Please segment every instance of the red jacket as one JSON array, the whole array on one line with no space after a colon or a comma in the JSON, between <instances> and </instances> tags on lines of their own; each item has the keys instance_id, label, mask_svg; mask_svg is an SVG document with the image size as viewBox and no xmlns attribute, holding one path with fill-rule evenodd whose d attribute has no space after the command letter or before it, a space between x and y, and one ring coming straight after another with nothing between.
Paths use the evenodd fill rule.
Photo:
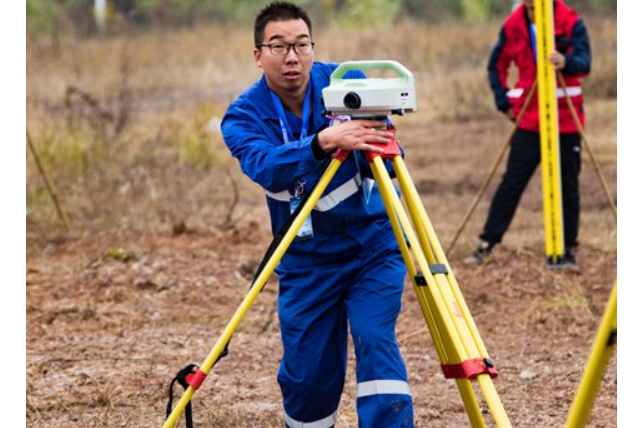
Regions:
<instances>
[{"instance_id":1,"label":"red jacket","mask_svg":"<svg viewBox=\"0 0 642 428\"><path fill-rule=\"evenodd\" d=\"M537 77L537 68L535 58L534 42L531 38L530 21L523 3L507 18L500 32L498 41L491 54L488 65L488 75L491 88L494 92L497 109L507 112L511 107L516 116L519 114L530 90ZM566 65L561 71L570 97L575 107L583 127L584 121L583 95L579 78L586 76L590 72L591 56L588 34L582 20L575 11L570 8L561 0L554 0L554 27L556 50L565 55ZM574 133L578 131L562 91L559 81L557 94L558 102L559 129L560 133ZM522 129L539 132L539 121L537 89L518 127ZM518 77L513 89L509 89L507 81L511 62L518 68Z\"/></svg>"}]
</instances>

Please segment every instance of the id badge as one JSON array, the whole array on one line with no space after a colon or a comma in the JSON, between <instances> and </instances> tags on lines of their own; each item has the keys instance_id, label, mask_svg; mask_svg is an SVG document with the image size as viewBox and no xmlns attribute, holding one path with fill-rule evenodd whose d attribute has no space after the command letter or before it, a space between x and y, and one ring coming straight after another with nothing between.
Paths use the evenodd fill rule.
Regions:
<instances>
[{"instance_id":1,"label":"id badge","mask_svg":"<svg viewBox=\"0 0 642 428\"><path fill-rule=\"evenodd\" d=\"M309 214L302 224L300 228L297 233L295 240L304 240L314 238L313 229L312 225L311 214ZM294 197L290 199L290 210L292 214L298 207L303 199Z\"/></svg>"},{"instance_id":2,"label":"id badge","mask_svg":"<svg viewBox=\"0 0 642 428\"><path fill-rule=\"evenodd\" d=\"M365 178L362 183L362 201L366 207L368 206L372 192L372 190L375 184L374 180L370 178Z\"/></svg>"}]
</instances>

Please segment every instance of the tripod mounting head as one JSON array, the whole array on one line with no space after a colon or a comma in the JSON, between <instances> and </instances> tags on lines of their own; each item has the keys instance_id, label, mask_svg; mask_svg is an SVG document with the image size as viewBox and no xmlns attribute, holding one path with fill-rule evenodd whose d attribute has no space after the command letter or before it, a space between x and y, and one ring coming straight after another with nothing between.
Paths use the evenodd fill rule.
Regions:
<instances>
[{"instance_id":1,"label":"tripod mounting head","mask_svg":"<svg viewBox=\"0 0 642 428\"><path fill-rule=\"evenodd\" d=\"M341 63L331 76L330 85L322 90L326 111L332 115L347 115L351 117L360 119L376 117L386 117L392 114L402 115L408 112L413 112L417 110L416 89L414 78L410 71L398 62L390 60L374 61L350 61ZM390 70L396 73L398 77L390 78L344 79L344 75L351 70Z\"/></svg>"}]
</instances>

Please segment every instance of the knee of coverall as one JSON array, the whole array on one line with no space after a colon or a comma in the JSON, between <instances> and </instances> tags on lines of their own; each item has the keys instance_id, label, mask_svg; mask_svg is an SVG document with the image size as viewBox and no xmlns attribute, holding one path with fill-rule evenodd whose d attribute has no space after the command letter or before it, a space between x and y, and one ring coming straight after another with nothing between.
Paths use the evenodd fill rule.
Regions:
<instances>
[{"instance_id":1,"label":"knee of coverall","mask_svg":"<svg viewBox=\"0 0 642 428\"><path fill-rule=\"evenodd\" d=\"M343 291L337 286L340 270L328 268L321 272L313 273L308 269L290 269L280 279L278 305L278 311L283 349L283 356L279 373L280 378L296 384L314 384L319 378L331 373L339 373L343 378L347 364L347 314L342 302Z\"/></svg>"},{"instance_id":2,"label":"knee of coverall","mask_svg":"<svg viewBox=\"0 0 642 428\"><path fill-rule=\"evenodd\" d=\"M401 309L401 301L406 273L406 269L398 247L386 249L380 249L364 254L365 261L362 266L369 266L356 279L354 284L350 287L346 300L346 304L356 356L357 370L357 409L359 417L359 426L363 428L376 427L412 427L413 423L412 399L407 381L407 371L396 340L395 329L397 318Z\"/></svg>"},{"instance_id":3,"label":"knee of coverall","mask_svg":"<svg viewBox=\"0 0 642 428\"><path fill-rule=\"evenodd\" d=\"M406 379L405 365L401 356L396 338L395 329L396 321L401 308L400 295L392 295L378 299L370 304L370 310L366 311L363 306L360 310L355 310L350 319L351 332L357 361L357 377L358 381L382 379Z\"/></svg>"},{"instance_id":4,"label":"knee of coverall","mask_svg":"<svg viewBox=\"0 0 642 428\"><path fill-rule=\"evenodd\" d=\"M412 399L408 385L406 368L395 339L385 338L375 337L371 334L366 334L355 340L355 351L357 355L357 409L359 417L359 427L364 428L387 427L392 428L413 426L413 410Z\"/></svg>"},{"instance_id":5,"label":"knee of coverall","mask_svg":"<svg viewBox=\"0 0 642 428\"><path fill-rule=\"evenodd\" d=\"M282 392L286 417L295 426L305 423L320 421L324 424L330 423L338 407L343 389L347 363L347 317L342 301L343 292L340 286L342 269L325 266L323 270L297 269L289 269L280 277L279 302L279 315L284 352L278 375L278 379Z\"/></svg>"},{"instance_id":6,"label":"knee of coverall","mask_svg":"<svg viewBox=\"0 0 642 428\"><path fill-rule=\"evenodd\" d=\"M317 302L315 311L305 310L301 313L296 305L287 306L279 311L283 349L283 356L278 374L278 379L283 393L287 411L295 411L300 404L292 404L306 401L308 396L313 396L321 400L337 404L342 391L347 365L347 320L345 310L337 304L324 308L323 302Z\"/></svg>"},{"instance_id":7,"label":"knee of coverall","mask_svg":"<svg viewBox=\"0 0 642 428\"><path fill-rule=\"evenodd\" d=\"M406 379L405 366L401 357L396 339L395 328L398 316L401 310L401 300L407 271L398 247L394 247L384 251L378 251L367 255L368 261L362 265L369 267L362 271L349 288L345 301L357 362L357 381L383 379Z\"/></svg>"},{"instance_id":8,"label":"knee of coverall","mask_svg":"<svg viewBox=\"0 0 642 428\"><path fill-rule=\"evenodd\" d=\"M357 409L359 417L359 427L364 428L386 427L392 428L413 426L413 414L412 399L407 381L407 375L406 368L397 343L394 328L401 303L391 304L386 303L387 307L375 312L374 316L365 316L361 322L354 322L354 315L351 319L351 328L356 355L357 371ZM399 297L387 296L390 298L379 299L379 303L399 301Z\"/></svg>"}]
</instances>

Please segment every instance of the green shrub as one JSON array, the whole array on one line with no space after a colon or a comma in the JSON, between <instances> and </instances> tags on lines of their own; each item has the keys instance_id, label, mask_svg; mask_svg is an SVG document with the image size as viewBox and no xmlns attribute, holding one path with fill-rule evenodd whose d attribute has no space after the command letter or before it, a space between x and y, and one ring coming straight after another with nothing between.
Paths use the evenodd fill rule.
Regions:
<instances>
[{"instance_id":1,"label":"green shrub","mask_svg":"<svg viewBox=\"0 0 642 428\"><path fill-rule=\"evenodd\" d=\"M58 3L48 0L26 0L26 20L27 34L33 38L37 38L41 35L48 35L56 31L63 12Z\"/></svg>"}]
</instances>

